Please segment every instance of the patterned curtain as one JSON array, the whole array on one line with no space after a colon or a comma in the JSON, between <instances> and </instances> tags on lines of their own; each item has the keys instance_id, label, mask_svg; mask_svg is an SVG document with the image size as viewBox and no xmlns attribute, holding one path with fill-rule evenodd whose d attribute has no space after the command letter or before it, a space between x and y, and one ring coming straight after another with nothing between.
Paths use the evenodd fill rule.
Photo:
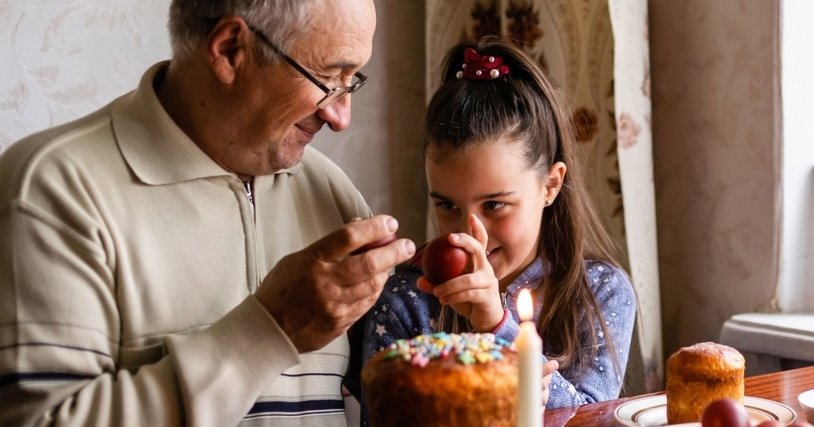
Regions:
<instances>
[{"instance_id":1,"label":"patterned curtain","mask_svg":"<svg viewBox=\"0 0 814 427\"><path fill-rule=\"evenodd\" d=\"M428 97L437 86L440 64L449 48L462 40L476 40L486 35L497 35L514 41L540 63L568 106L592 198L605 226L623 250L622 260L632 278L640 300L640 314L629 365L625 393L634 394L661 389L662 371L661 318L657 258L651 134L650 127L649 61L646 0L426 0L426 76Z\"/></svg>"}]
</instances>

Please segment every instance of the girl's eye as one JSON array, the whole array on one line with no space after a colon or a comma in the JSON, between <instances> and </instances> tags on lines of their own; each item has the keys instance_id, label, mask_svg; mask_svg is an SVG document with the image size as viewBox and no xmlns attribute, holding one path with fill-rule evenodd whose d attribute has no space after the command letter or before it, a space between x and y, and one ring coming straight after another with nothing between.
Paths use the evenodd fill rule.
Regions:
<instances>
[{"instance_id":1,"label":"girl's eye","mask_svg":"<svg viewBox=\"0 0 814 427\"><path fill-rule=\"evenodd\" d=\"M505 206L505 203L498 201L488 201L484 203L484 207L488 210L494 210L499 209Z\"/></svg>"},{"instance_id":2,"label":"girl's eye","mask_svg":"<svg viewBox=\"0 0 814 427\"><path fill-rule=\"evenodd\" d=\"M455 209L456 207L452 202L448 201L439 201L435 203L435 206L439 209L444 210L446 211Z\"/></svg>"}]
</instances>

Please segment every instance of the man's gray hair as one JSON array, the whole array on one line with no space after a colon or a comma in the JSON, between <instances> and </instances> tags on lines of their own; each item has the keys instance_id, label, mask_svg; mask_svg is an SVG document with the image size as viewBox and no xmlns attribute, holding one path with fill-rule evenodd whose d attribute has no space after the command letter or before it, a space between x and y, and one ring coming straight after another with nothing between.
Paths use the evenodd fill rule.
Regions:
<instances>
[{"instance_id":1,"label":"man's gray hair","mask_svg":"<svg viewBox=\"0 0 814 427\"><path fill-rule=\"evenodd\" d=\"M318 6L324 0L173 0L170 6L169 17L169 29L174 59L184 60L191 57L200 44L206 40L218 19L230 15L242 17L247 23L264 32L270 40L284 51L290 51L289 43L296 40L302 31L306 29L310 10ZM271 60L277 55L264 44L261 48L265 59Z\"/></svg>"}]
</instances>

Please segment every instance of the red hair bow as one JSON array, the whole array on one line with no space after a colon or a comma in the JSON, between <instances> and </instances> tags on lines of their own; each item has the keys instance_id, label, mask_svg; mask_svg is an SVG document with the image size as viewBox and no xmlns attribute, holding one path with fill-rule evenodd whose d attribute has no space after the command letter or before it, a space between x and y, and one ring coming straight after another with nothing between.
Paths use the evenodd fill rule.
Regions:
<instances>
[{"instance_id":1,"label":"red hair bow","mask_svg":"<svg viewBox=\"0 0 814 427\"><path fill-rule=\"evenodd\" d=\"M466 48L464 51L464 63L461 71L456 72L456 77L460 79L464 78L472 80L488 80L495 79L501 76L509 74L510 70L507 64L503 64L503 58L499 56L489 55L480 56L473 48Z\"/></svg>"}]
</instances>

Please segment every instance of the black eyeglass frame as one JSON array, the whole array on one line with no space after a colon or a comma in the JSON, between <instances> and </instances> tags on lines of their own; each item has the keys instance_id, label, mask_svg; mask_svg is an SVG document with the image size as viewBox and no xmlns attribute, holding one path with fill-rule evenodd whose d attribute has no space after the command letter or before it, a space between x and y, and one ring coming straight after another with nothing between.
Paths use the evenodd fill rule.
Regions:
<instances>
[{"instance_id":1,"label":"black eyeglass frame","mask_svg":"<svg viewBox=\"0 0 814 427\"><path fill-rule=\"evenodd\" d=\"M323 83L315 76L296 61L285 53L266 36L264 32L253 26L247 23L248 28L253 31L255 35L265 43L301 74L325 93L325 95L317 104L318 109L323 109L343 96L357 92L366 82L368 78L365 74L358 72L354 73L354 77L358 79L349 86L338 86L334 88L330 88Z\"/></svg>"}]
</instances>

